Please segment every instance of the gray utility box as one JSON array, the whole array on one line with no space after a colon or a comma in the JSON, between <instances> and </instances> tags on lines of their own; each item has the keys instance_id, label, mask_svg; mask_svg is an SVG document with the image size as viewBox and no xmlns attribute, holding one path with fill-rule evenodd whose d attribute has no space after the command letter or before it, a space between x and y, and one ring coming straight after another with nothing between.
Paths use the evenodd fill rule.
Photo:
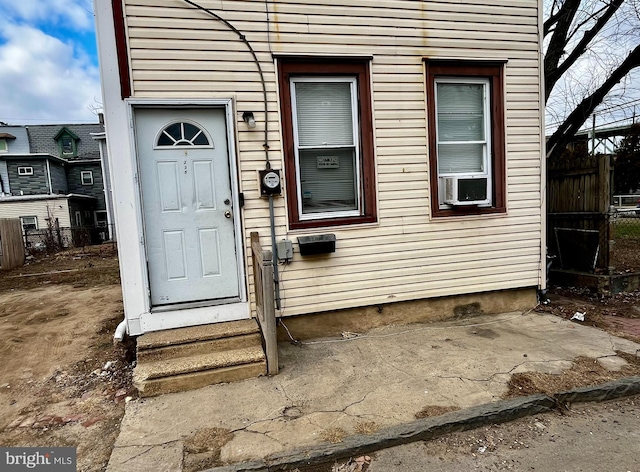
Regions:
<instances>
[{"instance_id":1,"label":"gray utility box","mask_svg":"<svg viewBox=\"0 0 640 472\"><path fill-rule=\"evenodd\" d=\"M282 261L290 261L293 257L293 245L291 240L283 239L277 243L277 258Z\"/></svg>"}]
</instances>

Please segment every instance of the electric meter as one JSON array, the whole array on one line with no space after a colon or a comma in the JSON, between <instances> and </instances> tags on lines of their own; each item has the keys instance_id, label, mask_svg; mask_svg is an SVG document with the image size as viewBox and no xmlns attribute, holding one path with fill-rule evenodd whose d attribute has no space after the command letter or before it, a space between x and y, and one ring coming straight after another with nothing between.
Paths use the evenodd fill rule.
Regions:
<instances>
[{"instance_id":1,"label":"electric meter","mask_svg":"<svg viewBox=\"0 0 640 472\"><path fill-rule=\"evenodd\" d=\"M261 196L280 195L282 190L281 183L280 170L268 169L266 170L259 171L260 186Z\"/></svg>"}]
</instances>

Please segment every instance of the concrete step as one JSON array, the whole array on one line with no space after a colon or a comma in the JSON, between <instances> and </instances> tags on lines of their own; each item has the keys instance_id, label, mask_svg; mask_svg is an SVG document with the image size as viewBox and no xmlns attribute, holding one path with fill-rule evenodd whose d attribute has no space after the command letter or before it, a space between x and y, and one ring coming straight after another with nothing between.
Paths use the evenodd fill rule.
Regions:
<instances>
[{"instance_id":1,"label":"concrete step","mask_svg":"<svg viewBox=\"0 0 640 472\"><path fill-rule=\"evenodd\" d=\"M164 394L182 392L192 390L219 383L224 383L233 382L266 375L267 368L266 363L266 359L264 361L257 363L226 367L213 370L208 370L162 378L151 379L147 380L140 384L133 383L138 389L140 397L149 397Z\"/></svg>"},{"instance_id":2,"label":"concrete step","mask_svg":"<svg viewBox=\"0 0 640 472\"><path fill-rule=\"evenodd\" d=\"M260 344L257 346L174 358L139 362L134 371L134 385L138 390L141 396L150 396L200 388L207 385L242 380L266 374L266 357Z\"/></svg>"},{"instance_id":3,"label":"concrete step","mask_svg":"<svg viewBox=\"0 0 640 472\"><path fill-rule=\"evenodd\" d=\"M153 361L168 360L180 357L186 357L216 352L220 352L259 346L261 346L262 340L260 333L256 333L236 335L229 337L177 343L178 344L158 347L150 349L138 349L137 354L138 363L144 363Z\"/></svg>"},{"instance_id":4,"label":"concrete step","mask_svg":"<svg viewBox=\"0 0 640 472\"><path fill-rule=\"evenodd\" d=\"M259 328L256 319L243 320L188 327L147 333L137 338L137 346L138 352L164 347L225 338L244 335L248 334L259 333Z\"/></svg>"},{"instance_id":5,"label":"concrete step","mask_svg":"<svg viewBox=\"0 0 640 472\"><path fill-rule=\"evenodd\" d=\"M137 339L137 365L134 371L134 384L141 396L150 396L199 388L210 384L236 381L267 374L266 357L264 353L258 324L255 319L245 320L175 329L144 334Z\"/></svg>"},{"instance_id":6,"label":"concrete step","mask_svg":"<svg viewBox=\"0 0 640 472\"><path fill-rule=\"evenodd\" d=\"M238 349L221 352L216 352L172 359L138 363L134 376L144 379L151 379L183 374L250 363L258 362L266 358L261 347L250 347L248 348Z\"/></svg>"}]
</instances>

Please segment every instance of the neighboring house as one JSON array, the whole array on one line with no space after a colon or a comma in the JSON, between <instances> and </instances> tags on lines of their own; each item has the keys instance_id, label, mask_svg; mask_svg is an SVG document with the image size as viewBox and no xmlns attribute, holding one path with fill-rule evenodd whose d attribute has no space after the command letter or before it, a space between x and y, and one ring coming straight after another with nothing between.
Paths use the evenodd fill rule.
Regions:
<instances>
[{"instance_id":1,"label":"neighboring house","mask_svg":"<svg viewBox=\"0 0 640 472\"><path fill-rule=\"evenodd\" d=\"M95 240L109 240L108 214L103 181L100 144L91 134L104 133L104 127L100 124L0 126L0 147L0 218L20 218L24 231L67 228L95 229Z\"/></svg>"},{"instance_id":2,"label":"neighboring house","mask_svg":"<svg viewBox=\"0 0 640 472\"><path fill-rule=\"evenodd\" d=\"M528 309L536 304L536 291L545 286L543 109L541 47L542 1L369 1L319 2L269 0L263 3L234 0L205 2L214 15L180 0L159 3L128 0L95 0L107 134L115 200L126 321L129 334L245 318L256 313L249 233L259 232L262 246L271 248L271 237L292 242L294 255L279 267L280 316L296 337L304 337L324 326L327 331L358 330L385 323ZM215 15L239 29L234 32Z\"/></svg>"}]
</instances>

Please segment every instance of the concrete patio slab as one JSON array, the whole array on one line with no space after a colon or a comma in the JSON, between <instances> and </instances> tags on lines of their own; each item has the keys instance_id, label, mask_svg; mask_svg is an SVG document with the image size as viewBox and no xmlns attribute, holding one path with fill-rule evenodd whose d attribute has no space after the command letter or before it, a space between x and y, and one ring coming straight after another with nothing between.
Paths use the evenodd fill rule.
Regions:
<instances>
[{"instance_id":1,"label":"concrete patio slab","mask_svg":"<svg viewBox=\"0 0 640 472\"><path fill-rule=\"evenodd\" d=\"M176 457L182 442L201 429L220 428L233 432L234 436L220 451L220 459L226 463L258 462L269 456L280 457L289 451L325 446L328 432L341 432L348 437L356 436L366 422L382 430L415 421L417 413L427 405L465 409L498 402L507 389L507 383L512 373L531 371L558 373L570 367L573 360L582 355L604 360L603 365L616 369L622 364L616 360L616 350L634 354L640 350L640 345L551 315L532 313L508 313L503 315L480 316L464 320L378 328L351 339L327 339L295 345L284 343L279 346L281 371L278 375L207 387L194 391L137 400L128 404L107 472L181 470ZM164 452L168 456L164 463L176 468L159 469L157 460Z\"/></svg>"}]
</instances>

